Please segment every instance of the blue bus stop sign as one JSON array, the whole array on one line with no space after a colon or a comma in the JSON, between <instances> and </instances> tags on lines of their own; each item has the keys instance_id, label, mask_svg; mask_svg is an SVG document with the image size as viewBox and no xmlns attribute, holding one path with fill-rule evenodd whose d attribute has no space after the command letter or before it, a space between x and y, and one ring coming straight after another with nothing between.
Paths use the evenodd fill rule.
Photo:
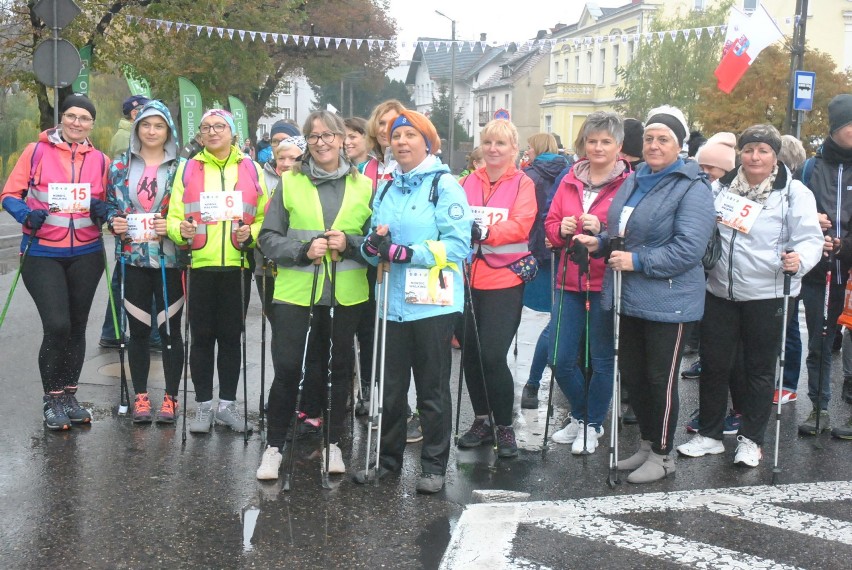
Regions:
<instances>
[{"instance_id":1,"label":"blue bus stop sign","mask_svg":"<svg viewBox=\"0 0 852 570\"><path fill-rule=\"evenodd\" d=\"M815 83L815 72L796 71L794 76L795 86L794 110L801 111L808 111L812 110L813 106Z\"/></svg>"}]
</instances>

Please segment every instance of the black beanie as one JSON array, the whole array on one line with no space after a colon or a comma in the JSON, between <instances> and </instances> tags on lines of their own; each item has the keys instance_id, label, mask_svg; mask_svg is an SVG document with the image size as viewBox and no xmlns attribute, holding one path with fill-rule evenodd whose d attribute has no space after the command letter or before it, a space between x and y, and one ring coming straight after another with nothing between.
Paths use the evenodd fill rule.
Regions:
<instances>
[{"instance_id":1,"label":"black beanie","mask_svg":"<svg viewBox=\"0 0 852 570\"><path fill-rule=\"evenodd\" d=\"M643 146L644 126L642 122L633 118L628 118L624 120L624 138L621 152L626 155L641 158L642 154Z\"/></svg>"},{"instance_id":2,"label":"black beanie","mask_svg":"<svg viewBox=\"0 0 852 570\"><path fill-rule=\"evenodd\" d=\"M830 102L828 106L829 122L829 134L833 133L843 127L852 122L852 94L841 94L834 97Z\"/></svg>"},{"instance_id":3,"label":"black beanie","mask_svg":"<svg viewBox=\"0 0 852 570\"><path fill-rule=\"evenodd\" d=\"M65 113L70 107L78 107L87 110L91 115L92 119L96 119L96 110L94 105L90 99L84 95L74 94L65 98L62 102L59 109L60 115Z\"/></svg>"}]
</instances>

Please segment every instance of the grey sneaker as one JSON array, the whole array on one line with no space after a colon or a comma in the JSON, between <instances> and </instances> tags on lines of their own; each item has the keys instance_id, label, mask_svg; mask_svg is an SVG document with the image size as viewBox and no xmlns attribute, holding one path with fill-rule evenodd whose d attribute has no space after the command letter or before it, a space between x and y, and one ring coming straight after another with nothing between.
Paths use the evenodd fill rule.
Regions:
<instances>
[{"instance_id":1,"label":"grey sneaker","mask_svg":"<svg viewBox=\"0 0 852 570\"><path fill-rule=\"evenodd\" d=\"M240 412L236 402L234 401L229 404L224 410L217 410L214 415L216 424L226 426L236 432L243 433L246 429L246 423ZM248 432L251 433L254 429L254 425L248 421L247 426Z\"/></svg>"},{"instance_id":2,"label":"grey sneaker","mask_svg":"<svg viewBox=\"0 0 852 570\"><path fill-rule=\"evenodd\" d=\"M442 489L445 481L445 477L441 475L430 473L423 473L419 479L416 486L416 492L423 494L432 494L436 493Z\"/></svg>"},{"instance_id":3,"label":"grey sneaker","mask_svg":"<svg viewBox=\"0 0 852 570\"><path fill-rule=\"evenodd\" d=\"M407 422L406 443L415 443L423 440L423 436L420 418L418 413L416 411Z\"/></svg>"},{"instance_id":4,"label":"grey sneaker","mask_svg":"<svg viewBox=\"0 0 852 570\"><path fill-rule=\"evenodd\" d=\"M209 433L213 423L213 416L214 416L211 403L198 403L197 405L195 417L189 424L189 429L190 433Z\"/></svg>"},{"instance_id":5,"label":"grey sneaker","mask_svg":"<svg viewBox=\"0 0 852 570\"><path fill-rule=\"evenodd\" d=\"M805 422L798 426L798 432L803 435L818 435L817 432L816 419L817 413L816 409L813 409ZM820 432L826 431L830 431L830 418L827 410L822 410L820 413L820 423L819 428Z\"/></svg>"},{"instance_id":6,"label":"grey sneaker","mask_svg":"<svg viewBox=\"0 0 852 570\"><path fill-rule=\"evenodd\" d=\"M539 385L528 383L526 383L522 391L521 400L521 408L526 409L537 409L539 405L538 395Z\"/></svg>"}]
</instances>

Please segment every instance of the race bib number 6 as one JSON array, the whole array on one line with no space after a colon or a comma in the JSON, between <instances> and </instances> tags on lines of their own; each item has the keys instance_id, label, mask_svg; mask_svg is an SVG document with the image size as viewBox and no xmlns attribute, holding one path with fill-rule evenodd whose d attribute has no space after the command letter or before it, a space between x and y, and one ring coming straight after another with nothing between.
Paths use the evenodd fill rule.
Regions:
<instances>
[{"instance_id":1,"label":"race bib number 6","mask_svg":"<svg viewBox=\"0 0 852 570\"><path fill-rule=\"evenodd\" d=\"M242 193L235 191L229 191L227 192L201 192L200 199L201 221L208 224L236 220L243 218L243 212Z\"/></svg>"},{"instance_id":2,"label":"race bib number 6","mask_svg":"<svg viewBox=\"0 0 852 570\"><path fill-rule=\"evenodd\" d=\"M492 225L507 220L509 215L509 208L499 208L484 206L471 206L471 210L475 223L480 226L490 227Z\"/></svg>"},{"instance_id":3,"label":"race bib number 6","mask_svg":"<svg viewBox=\"0 0 852 570\"><path fill-rule=\"evenodd\" d=\"M50 183L48 186L48 193L49 209L50 213L78 214L82 213L84 214L89 212L91 201L91 189L89 183Z\"/></svg>"}]
</instances>

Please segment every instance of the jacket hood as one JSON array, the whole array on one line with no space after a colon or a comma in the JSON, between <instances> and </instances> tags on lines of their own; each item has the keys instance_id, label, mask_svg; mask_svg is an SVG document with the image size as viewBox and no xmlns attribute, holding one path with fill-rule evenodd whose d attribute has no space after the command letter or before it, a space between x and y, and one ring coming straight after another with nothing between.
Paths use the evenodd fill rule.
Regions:
<instances>
[{"instance_id":1,"label":"jacket hood","mask_svg":"<svg viewBox=\"0 0 852 570\"><path fill-rule=\"evenodd\" d=\"M138 126L143 119L154 116L159 116L167 123L169 131L167 139L164 145L165 157L166 162L176 159L179 151L179 147L176 127L169 111L167 107L159 101L155 100L144 105L137 114L133 127L130 132L130 151L135 155L139 155L141 147L141 142L138 136Z\"/></svg>"},{"instance_id":2,"label":"jacket hood","mask_svg":"<svg viewBox=\"0 0 852 570\"><path fill-rule=\"evenodd\" d=\"M38 138L40 142L48 143L56 147L65 148L63 144L69 144L61 137L62 129L61 125L41 132ZM84 142L78 145L78 152L87 152L94 149L92 145L91 140L87 138Z\"/></svg>"},{"instance_id":3,"label":"jacket hood","mask_svg":"<svg viewBox=\"0 0 852 570\"><path fill-rule=\"evenodd\" d=\"M568 165L568 161L562 156L558 155L550 160L542 160L538 157L524 170L527 171L532 170L538 173L543 177L551 179L555 179L558 174Z\"/></svg>"},{"instance_id":4,"label":"jacket hood","mask_svg":"<svg viewBox=\"0 0 852 570\"><path fill-rule=\"evenodd\" d=\"M230 145L230 155L225 159L225 164L237 164L244 160L251 160L251 158L245 155L240 148L234 145ZM216 165L217 163L217 159L206 150L206 148L202 148L202 150L195 155L193 159L203 163Z\"/></svg>"},{"instance_id":5,"label":"jacket hood","mask_svg":"<svg viewBox=\"0 0 852 570\"><path fill-rule=\"evenodd\" d=\"M400 170L396 171L394 177L394 183L401 186L406 185L416 186L424 177L439 173L447 173L451 171L448 166L442 163L440 159L433 155L429 155L415 168L405 173Z\"/></svg>"}]
</instances>

